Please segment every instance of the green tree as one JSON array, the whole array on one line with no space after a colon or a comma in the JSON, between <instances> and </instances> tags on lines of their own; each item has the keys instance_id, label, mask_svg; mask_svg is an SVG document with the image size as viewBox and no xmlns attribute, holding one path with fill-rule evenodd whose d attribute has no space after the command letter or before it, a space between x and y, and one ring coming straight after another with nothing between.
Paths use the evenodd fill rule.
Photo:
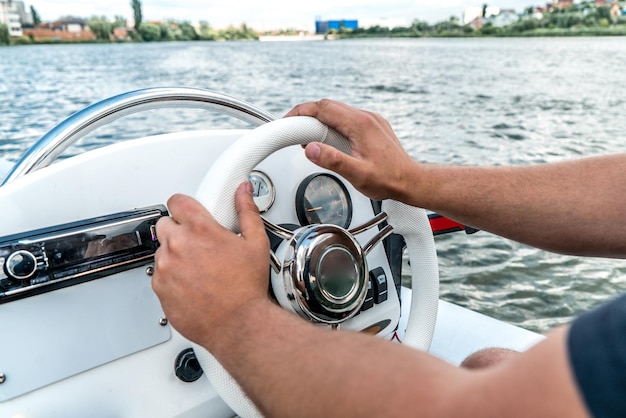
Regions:
<instances>
[{"instance_id":1,"label":"green tree","mask_svg":"<svg viewBox=\"0 0 626 418\"><path fill-rule=\"evenodd\" d=\"M204 40L214 40L217 38L217 34L211 27L207 21L200 21L199 24L199 39Z\"/></svg>"},{"instance_id":2,"label":"green tree","mask_svg":"<svg viewBox=\"0 0 626 418\"><path fill-rule=\"evenodd\" d=\"M140 31L139 30L142 24L142 16L141 1L139 0L131 0L131 6L133 10L134 21L134 27L136 31Z\"/></svg>"},{"instance_id":3,"label":"green tree","mask_svg":"<svg viewBox=\"0 0 626 418\"><path fill-rule=\"evenodd\" d=\"M528 31L536 29L540 26L539 21L533 18L527 18L529 19L525 19L518 22L516 23L520 24L524 31Z\"/></svg>"},{"instance_id":4,"label":"green tree","mask_svg":"<svg viewBox=\"0 0 626 418\"><path fill-rule=\"evenodd\" d=\"M428 31L431 29L430 25L426 22L415 19L412 23L411 28L411 29L420 33L424 33Z\"/></svg>"},{"instance_id":5,"label":"green tree","mask_svg":"<svg viewBox=\"0 0 626 418\"><path fill-rule=\"evenodd\" d=\"M161 32L160 26L155 24L148 23L146 24L142 24L139 28L139 33L142 39L147 42L158 41L160 40Z\"/></svg>"},{"instance_id":6,"label":"green tree","mask_svg":"<svg viewBox=\"0 0 626 418\"><path fill-rule=\"evenodd\" d=\"M597 18L597 16L592 14L588 14L588 15L584 17L583 22L584 25L588 27L593 27L598 25Z\"/></svg>"},{"instance_id":7,"label":"green tree","mask_svg":"<svg viewBox=\"0 0 626 418\"><path fill-rule=\"evenodd\" d=\"M375 25L366 29L366 33L370 34L381 35L385 35L389 33L390 31L388 27L383 27L379 25Z\"/></svg>"},{"instance_id":8,"label":"green tree","mask_svg":"<svg viewBox=\"0 0 626 418\"><path fill-rule=\"evenodd\" d=\"M31 14L33 18L33 25L36 26L40 25L41 23L41 19L38 13L32 5L30 7Z\"/></svg>"},{"instance_id":9,"label":"green tree","mask_svg":"<svg viewBox=\"0 0 626 418\"><path fill-rule=\"evenodd\" d=\"M600 20L604 18L608 21L611 21L612 17L611 12L611 10L609 6L601 6L597 8L597 11L599 19Z\"/></svg>"},{"instance_id":10,"label":"green tree","mask_svg":"<svg viewBox=\"0 0 626 418\"><path fill-rule=\"evenodd\" d=\"M489 23L484 24L479 30L480 33L486 35L492 35L496 34L497 30L497 28L493 26L491 22L487 22Z\"/></svg>"},{"instance_id":11,"label":"green tree","mask_svg":"<svg viewBox=\"0 0 626 418\"><path fill-rule=\"evenodd\" d=\"M106 41L110 40L110 36L113 28L110 22L108 22L107 18L103 16L101 17L96 17L94 16L87 21L89 28L94 34L98 40Z\"/></svg>"},{"instance_id":12,"label":"green tree","mask_svg":"<svg viewBox=\"0 0 626 418\"><path fill-rule=\"evenodd\" d=\"M589 0L585 0L581 2L580 1L579 7L581 11L590 10L596 9L595 8L595 4L593 1Z\"/></svg>"},{"instance_id":13,"label":"green tree","mask_svg":"<svg viewBox=\"0 0 626 418\"><path fill-rule=\"evenodd\" d=\"M158 40L165 41L171 41L175 39L174 32L171 27L171 23L167 22L163 22L165 23L160 23L158 26L160 31L160 35Z\"/></svg>"},{"instance_id":14,"label":"green tree","mask_svg":"<svg viewBox=\"0 0 626 418\"><path fill-rule=\"evenodd\" d=\"M8 26L0 23L0 45L9 45L11 40L8 28Z\"/></svg>"},{"instance_id":15,"label":"green tree","mask_svg":"<svg viewBox=\"0 0 626 418\"><path fill-rule=\"evenodd\" d=\"M127 19L123 17L124 16L116 15L112 23L112 28L127 28Z\"/></svg>"},{"instance_id":16,"label":"green tree","mask_svg":"<svg viewBox=\"0 0 626 418\"><path fill-rule=\"evenodd\" d=\"M178 24L178 27L182 35L181 41L182 40L196 40L200 39L200 38L194 27L188 22L183 22Z\"/></svg>"},{"instance_id":17,"label":"green tree","mask_svg":"<svg viewBox=\"0 0 626 418\"><path fill-rule=\"evenodd\" d=\"M240 28L242 39L252 40L253 39L258 39L258 34L254 29L250 28L244 23L240 26Z\"/></svg>"},{"instance_id":18,"label":"green tree","mask_svg":"<svg viewBox=\"0 0 626 418\"><path fill-rule=\"evenodd\" d=\"M218 32L218 39L231 40L249 40L258 39L258 33L252 29L246 26L246 24L242 24L238 29L232 25L225 29Z\"/></svg>"}]
</instances>

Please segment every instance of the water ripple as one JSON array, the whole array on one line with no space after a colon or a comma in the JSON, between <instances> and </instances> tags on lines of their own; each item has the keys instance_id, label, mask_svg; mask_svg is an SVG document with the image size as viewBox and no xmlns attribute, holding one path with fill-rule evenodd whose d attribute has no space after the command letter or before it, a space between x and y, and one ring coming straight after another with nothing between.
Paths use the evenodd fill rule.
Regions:
<instances>
[{"instance_id":1,"label":"water ripple","mask_svg":"<svg viewBox=\"0 0 626 418\"><path fill-rule=\"evenodd\" d=\"M389 119L403 145L416 160L458 164L517 165L558 161L570 158L626 151L624 105L626 101L626 89L613 80L626 66L626 45L621 38L547 39L467 39L357 40L334 42L263 43L239 42L27 46L16 48L0 48L0 156L15 160L39 137L64 118L88 104L122 92L154 86L184 86L210 89L240 97L280 116L299 102L329 97L377 112ZM546 253L481 232L471 236L456 234L437 238L443 298L538 331L546 330L626 289L626 265L624 261L577 258ZM160 109L129 116L97 130L66 152L66 157L106 143L176 130L239 127L247 126L217 114L191 109Z\"/></svg>"}]
</instances>

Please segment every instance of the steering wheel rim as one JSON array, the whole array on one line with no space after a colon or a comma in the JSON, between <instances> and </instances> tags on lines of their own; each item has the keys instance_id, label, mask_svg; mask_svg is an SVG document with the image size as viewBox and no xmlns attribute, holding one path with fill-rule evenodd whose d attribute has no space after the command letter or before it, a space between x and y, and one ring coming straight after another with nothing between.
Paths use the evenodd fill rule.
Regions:
<instances>
[{"instance_id":1,"label":"steering wheel rim","mask_svg":"<svg viewBox=\"0 0 626 418\"><path fill-rule=\"evenodd\" d=\"M240 232L234 198L236 187L246 180L252 169L272 153L287 146L317 142L327 143L349 154L351 150L345 138L316 119L309 117L291 117L277 120L259 127L245 135L223 153L207 172L196 193L196 197L220 224L234 232ZM388 223L399 233L405 236L411 264L413 290L410 313L404 342L412 347L426 351L430 347L437 315L439 284L437 260L433 237L425 210L393 201L384 201L383 208L389 215ZM217 392L238 415L244 417L262 416L258 410L231 376L211 354L201 346L192 343L200 364Z\"/></svg>"}]
</instances>

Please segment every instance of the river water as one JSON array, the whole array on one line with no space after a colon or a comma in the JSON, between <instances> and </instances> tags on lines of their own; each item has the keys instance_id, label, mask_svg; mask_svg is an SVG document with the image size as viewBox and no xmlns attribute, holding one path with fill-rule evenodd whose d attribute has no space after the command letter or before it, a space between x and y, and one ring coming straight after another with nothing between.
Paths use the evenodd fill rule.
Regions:
<instances>
[{"instance_id":1,"label":"river water","mask_svg":"<svg viewBox=\"0 0 626 418\"><path fill-rule=\"evenodd\" d=\"M433 162L488 165L529 164L626 151L626 40L622 38L540 38L532 39L448 39L360 40L280 43L234 42L24 46L0 49L0 157L15 161L34 141L68 115L95 101L126 91L155 86L180 86L205 88L233 95L281 116L299 102L329 97L372 110L388 118L409 153L416 159ZM455 234L436 238L441 264L442 298L542 333L626 289L626 261L580 258L551 254L481 232L473 235ZM100 129L68 151L68 155L115 141L176 130L234 126L228 118L197 110L161 109L130 116Z\"/></svg>"}]
</instances>

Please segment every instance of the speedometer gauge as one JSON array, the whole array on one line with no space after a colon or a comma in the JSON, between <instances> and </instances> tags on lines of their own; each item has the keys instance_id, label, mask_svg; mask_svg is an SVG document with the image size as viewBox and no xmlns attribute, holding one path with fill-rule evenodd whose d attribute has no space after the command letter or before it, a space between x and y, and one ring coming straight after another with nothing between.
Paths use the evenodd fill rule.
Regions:
<instances>
[{"instance_id":1,"label":"speedometer gauge","mask_svg":"<svg viewBox=\"0 0 626 418\"><path fill-rule=\"evenodd\" d=\"M266 212L273 204L275 197L275 189L273 184L269 177L264 173L257 170L255 170L250 173L249 180L253 187L253 199L258 208L260 213Z\"/></svg>"},{"instance_id":2,"label":"speedometer gauge","mask_svg":"<svg viewBox=\"0 0 626 418\"><path fill-rule=\"evenodd\" d=\"M349 193L341 181L336 177L332 175L323 173L318 173L308 177L302 182L298 188L296 198L296 210L299 221L301 225L319 224L333 224L344 228L348 228L350 224L352 215L352 204Z\"/></svg>"}]
</instances>

